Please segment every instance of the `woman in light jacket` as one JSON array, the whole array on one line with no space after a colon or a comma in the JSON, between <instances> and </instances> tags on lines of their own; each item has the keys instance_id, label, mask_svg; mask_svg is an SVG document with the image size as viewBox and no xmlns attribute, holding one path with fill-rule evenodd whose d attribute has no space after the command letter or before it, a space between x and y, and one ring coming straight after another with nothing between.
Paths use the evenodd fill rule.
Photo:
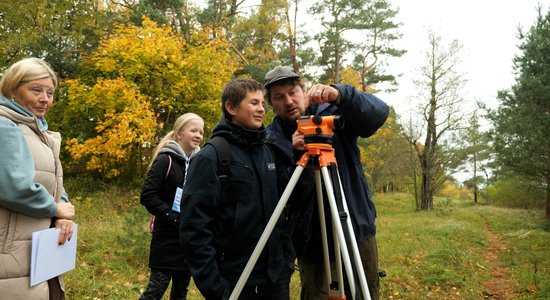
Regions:
<instances>
[{"instance_id":1,"label":"woman in light jacket","mask_svg":"<svg viewBox=\"0 0 550 300\"><path fill-rule=\"evenodd\" d=\"M47 122L44 117L53 103L53 97L57 82L56 74L47 63L38 58L26 58L15 63L6 70L0 82L0 251L0 299L64 299L64 289L62 280L58 277L31 287L30 280L31 240L32 232L46 229L54 226L60 229L59 243L62 244L73 236L74 205L70 204L63 187L63 174L59 157L61 137L59 133L49 131Z\"/></svg>"}]
</instances>

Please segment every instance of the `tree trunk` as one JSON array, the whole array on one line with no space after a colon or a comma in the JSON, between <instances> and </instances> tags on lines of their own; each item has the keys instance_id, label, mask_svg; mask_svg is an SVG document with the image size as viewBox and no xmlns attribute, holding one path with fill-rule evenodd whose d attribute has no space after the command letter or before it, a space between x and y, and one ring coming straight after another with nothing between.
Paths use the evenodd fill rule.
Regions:
<instances>
[{"instance_id":1,"label":"tree trunk","mask_svg":"<svg viewBox=\"0 0 550 300\"><path fill-rule=\"evenodd\" d=\"M424 148L421 156L422 178L422 203L421 210L428 210L433 208L433 200L434 184L433 180L434 154L437 144L437 140L435 118L435 113L437 105L436 101L434 84L432 83L431 99L427 121L427 133Z\"/></svg>"},{"instance_id":2,"label":"tree trunk","mask_svg":"<svg viewBox=\"0 0 550 300\"><path fill-rule=\"evenodd\" d=\"M420 210L420 204L418 188L418 181L416 173L416 170L414 170L415 173L413 174L414 188L414 193L416 206L416 210Z\"/></svg>"},{"instance_id":3,"label":"tree trunk","mask_svg":"<svg viewBox=\"0 0 550 300\"><path fill-rule=\"evenodd\" d=\"M414 151L417 149L416 141L411 142L410 153L410 158L411 168L413 175L413 180L414 194L416 209L417 211L420 210L420 205L419 196L418 185L417 170L417 166L416 157L417 159L418 155L416 155Z\"/></svg>"},{"instance_id":4,"label":"tree trunk","mask_svg":"<svg viewBox=\"0 0 550 300\"><path fill-rule=\"evenodd\" d=\"M422 163L421 161L422 168L422 176L421 205L420 210L429 210L433 208L433 185L431 163L427 149L426 149L422 156Z\"/></svg>"},{"instance_id":5,"label":"tree trunk","mask_svg":"<svg viewBox=\"0 0 550 300\"><path fill-rule=\"evenodd\" d=\"M546 219L550 219L550 177L547 177L546 197Z\"/></svg>"},{"instance_id":6,"label":"tree trunk","mask_svg":"<svg viewBox=\"0 0 550 300\"><path fill-rule=\"evenodd\" d=\"M474 158L474 168L473 172L474 186L474 203L477 204L478 202L478 192L477 173L477 157L475 153L473 154Z\"/></svg>"},{"instance_id":7,"label":"tree trunk","mask_svg":"<svg viewBox=\"0 0 550 300\"><path fill-rule=\"evenodd\" d=\"M336 84L340 83L340 75L339 71L340 57L340 48L338 44L335 48L335 57L334 59L335 61L333 73L333 82Z\"/></svg>"},{"instance_id":8,"label":"tree trunk","mask_svg":"<svg viewBox=\"0 0 550 300\"><path fill-rule=\"evenodd\" d=\"M294 18L291 22L290 15L290 11L289 13L290 6L288 6L285 12L286 14L287 23L288 31L289 53L291 64L294 70L298 70L299 68L297 58L297 54L296 47L297 39L296 35L297 35L296 29L297 19L296 21L298 10L298 1L296 0L294 2Z\"/></svg>"}]
</instances>

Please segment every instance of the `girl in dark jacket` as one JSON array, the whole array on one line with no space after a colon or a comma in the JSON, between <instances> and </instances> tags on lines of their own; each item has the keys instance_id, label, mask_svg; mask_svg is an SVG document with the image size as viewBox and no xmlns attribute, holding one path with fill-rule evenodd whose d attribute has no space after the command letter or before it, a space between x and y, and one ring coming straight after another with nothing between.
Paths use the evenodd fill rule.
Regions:
<instances>
[{"instance_id":1,"label":"girl in dark jacket","mask_svg":"<svg viewBox=\"0 0 550 300\"><path fill-rule=\"evenodd\" d=\"M179 225L180 205L186 174L190 160L199 150L203 137L204 120L199 116L192 113L185 113L175 121L173 129L161 140L153 155L153 159L148 171L141 194L140 201L154 217L152 236L150 247L149 266L151 270L150 281L140 300L161 299L172 279L172 285L170 296L170 300L186 299L187 289L191 277L184 253L179 241Z\"/></svg>"},{"instance_id":2,"label":"girl in dark jacket","mask_svg":"<svg viewBox=\"0 0 550 300\"><path fill-rule=\"evenodd\" d=\"M212 137L222 137L229 143L230 153L230 164L227 182L221 182L218 176L218 158L216 149L208 143L194 159L189 171L189 178L186 183L182 207L182 220L180 237L188 256L189 265L195 283L205 299L225 299L234 288L246 265L278 202L277 177L273 154L265 143L265 133L262 123L265 111L263 105L264 101L263 88L258 82L250 79L235 79L226 85L222 93L222 101L223 117L212 133ZM289 299L289 285L294 257L289 233L285 227L286 218L281 217L272 232L249 277L240 294L240 299Z\"/></svg>"}]
</instances>

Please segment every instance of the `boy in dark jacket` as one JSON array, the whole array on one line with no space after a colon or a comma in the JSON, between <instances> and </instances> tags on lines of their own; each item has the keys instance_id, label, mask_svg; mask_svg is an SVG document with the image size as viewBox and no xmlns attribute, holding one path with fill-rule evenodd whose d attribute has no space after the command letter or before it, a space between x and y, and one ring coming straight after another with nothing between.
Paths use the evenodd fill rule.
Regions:
<instances>
[{"instance_id":1,"label":"boy in dark jacket","mask_svg":"<svg viewBox=\"0 0 550 300\"><path fill-rule=\"evenodd\" d=\"M180 238L188 256L188 263L196 285L206 299L223 299L228 296L236 284L278 202L277 177L273 154L265 142L265 132L262 123L265 114L263 87L256 81L249 79L235 79L226 85L222 93L222 105L223 115L218 125L214 128L211 138L219 136L228 141L231 155L229 173L226 181L220 182L217 151L211 144L207 144L197 155L191 163L183 197ZM239 296L243 299L289 299L289 285L294 255L290 235L286 229L285 218L281 216Z\"/></svg>"},{"instance_id":2,"label":"boy in dark jacket","mask_svg":"<svg viewBox=\"0 0 550 300\"><path fill-rule=\"evenodd\" d=\"M272 144L277 158L279 171L284 179L280 184L285 185L295 169L295 164L304 152L304 135L296 131L297 125L296 120L302 115L315 115L324 116L339 115L344 125L342 129L335 129L332 141L342 186L360 253L371 299L379 299L378 261L375 224L376 212L362 168L357 141L359 137L365 138L371 136L384 124L389 112L388 106L374 95L359 91L351 86L338 84L329 85L316 84L306 93L302 77L290 67L279 66L265 74L265 86L268 100L276 114L272 124L267 127L268 143ZM302 206L291 210L296 213L293 217L293 239L301 270L302 292L302 299L327 299L328 295L327 287L328 283L324 283L322 247L320 233L319 216L317 212L316 194L312 168L308 167L303 172L293 192L290 204ZM333 251L330 221L327 221L329 251ZM328 205L324 204L326 219L330 220ZM332 266L334 261L333 253L331 253Z\"/></svg>"}]
</instances>

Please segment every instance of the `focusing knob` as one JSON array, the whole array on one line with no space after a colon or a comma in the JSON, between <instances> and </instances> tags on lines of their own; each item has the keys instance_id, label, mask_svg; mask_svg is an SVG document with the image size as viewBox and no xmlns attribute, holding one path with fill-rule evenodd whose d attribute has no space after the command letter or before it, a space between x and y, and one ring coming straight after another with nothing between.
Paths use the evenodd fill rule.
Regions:
<instances>
[{"instance_id":1,"label":"focusing knob","mask_svg":"<svg viewBox=\"0 0 550 300\"><path fill-rule=\"evenodd\" d=\"M318 115L316 115L312 117L312 121L313 123L318 125L322 123L322 117Z\"/></svg>"}]
</instances>

